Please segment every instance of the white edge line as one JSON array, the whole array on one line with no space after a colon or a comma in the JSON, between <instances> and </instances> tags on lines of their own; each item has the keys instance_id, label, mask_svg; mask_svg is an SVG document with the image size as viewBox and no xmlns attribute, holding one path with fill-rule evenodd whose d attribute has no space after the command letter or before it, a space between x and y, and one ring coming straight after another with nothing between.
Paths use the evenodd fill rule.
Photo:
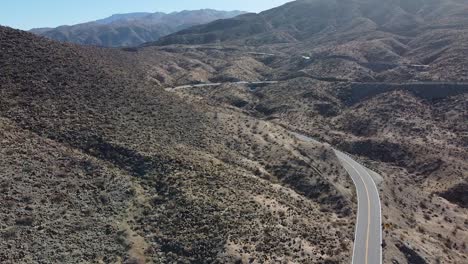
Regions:
<instances>
[{"instance_id":1,"label":"white edge line","mask_svg":"<svg viewBox=\"0 0 468 264\"><path fill-rule=\"evenodd\" d=\"M359 223L359 207L360 209L359 201L359 197L358 192L360 192L357 186L356 182L349 172L345 169L352 180L355 186L356 192L357 209L356 216L356 224L354 238L353 245L352 264L354 264L355 253L357 244L357 239ZM341 160L347 163L359 174L359 172L355 169L353 165L348 162L344 159L340 158L338 154L340 154L342 153L338 151L334 149L335 154L338 158L341 162ZM364 181L363 184L365 184Z\"/></svg>"},{"instance_id":2,"label":"white edge line","mask_svg":"<svg viewBox=\"0 0 468 264\"><path fill-rule=\"evenodd\" d=\"M366 167L355 161L350 157L348 155L344 154L346 156L360 166L363 167L364 170L371 180L372 181L372 185L374 188L378 197L379 213L379 234L380 246L379 244L380 250L380 264L382 263L382 250L383 252L382 245L382 218L381 214L382 210L380 196L377 186L374 180L370 174L369 173ZM358 173L360 175L359 171L357 171L353 165L348 162L349 161L343 160L354 168Z\"/></svg>"},{"instance_id":3,"label":"white edge line","mask_svg":"<svg viewBox=\"0 0 468 264\"><path fill-rule=\"evenodd\" d=\"M367 174L370 178L372 180L373 184L372 184L376 191L378 197L379 211L379 227L380 233L379 231L380 241L380 246L379 244L380 250L380 263L382 263L383 259L382 252L383 254L382 241L382 209L380 196L379 191L375 182L372 177L367 170L365 170Z\"/></svg>"},{"instance_id":4,"label":"white edge line","mask_svg":"<svg viewBox=\"0 0 468 264\"><path fill-rule=\"evenodd\" d=\"M365 172L370 178L373 184L372 185L375 189L378 197L379 211L379 228L380 232L379 233L380 243L379 248L380 246L380 264L382 264L382 259L383 261L382 254L383 249L382 246L382 214L381 216L382 209L379 191L377 185L372 177L368 172L368 168L355 161L350 157L346 154L333 148L332 148L336 155L338 159L343 161L347 163L360 175L359 171L349 162L344 159L340 158L338 154L341 154L348 158L354 162L356 162L359 166L363 167ZM352 264L354 264L354 259L355 255L356 245L357 232L359 224L359 198L358 193L359 191L357 187L356 182L349 172L345 168L353 182L356 188L357 204L356 224L354 244L353 247ZM360 178L364 185L366 185L361 176Z\"/></svg>"}]
</instances>

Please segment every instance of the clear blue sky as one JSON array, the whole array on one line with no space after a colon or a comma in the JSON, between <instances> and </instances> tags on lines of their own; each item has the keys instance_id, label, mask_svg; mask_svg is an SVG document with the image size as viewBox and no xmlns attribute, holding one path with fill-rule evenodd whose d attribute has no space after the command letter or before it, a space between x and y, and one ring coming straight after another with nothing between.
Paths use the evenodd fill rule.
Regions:
<instances>
[{"instance_id":1,"label":"clear blue sky","mask_svg":"<svg viewBox=\"0 0 468 264\"><path fill-rule=\"evenodd\" d=\"M119 13L140 12L157 12L155 11L167 12L208 8L223 10L240 10L254 12L258 12L278 6L292 0L4 0L0 2L0 25L26 30L39 27L55 27L61 25L70 25L94 20L107 17L113 14Z\"/></svg>"}]
</instances>

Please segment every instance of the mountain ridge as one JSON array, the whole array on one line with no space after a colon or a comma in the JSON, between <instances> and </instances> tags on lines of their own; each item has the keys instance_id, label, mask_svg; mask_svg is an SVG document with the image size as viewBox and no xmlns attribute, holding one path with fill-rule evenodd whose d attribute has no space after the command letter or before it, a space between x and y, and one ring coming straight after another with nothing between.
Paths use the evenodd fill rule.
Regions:
<instances>
[{"instance_id":1,"label":"mountain ridge","mask_svg":"<svg viewBox=\"0 0 468 264\"><path fill-rule=\"evenodd\" d=\"M300 0L287 3L279 7L264 11L251 17L246 16L230 19L230 21L239 21L229 26L226 21L215 21L205 25L200 25L172 34L156 44L184 44L183 40L175 37L193 34L213 33L213 29L224 27L224 31L234 31L236 27L243 26L248 19L267 25L265 31L249 33L245 36L250 37L259 33L278 34L282 32L290 35L296 40L302 41L315 36L315 34L328 34L338 31L348 31L354 28L359 28L363 30L375 30L390 33L405 34L408 30L413 32L420 27L422 22L434 27L441 26L452 27L468 20L461 15L468 7L468 2L464 1L442 0L413 0L405 1L395 0L389 1L382 6L380 0L366 0L362 1L348 0L334 0L330 1L320 0ZM218 38L215 40L226 41L235 39L240 36L226 34L227 39ZM209 43L210 41L202 43L188 39L186 44L200 44ZM263 44L275 44L267 39ZM448 15L453 15L449 20ZM445 12L449 14L444 16Z\"/></svg>"},{"instance_id":2,"label":"mountain ridge","mask_svg":"<svg viewBox=\"0 0 468 264\"><path fill-rule=\"evenodd\" d=\"M283 62L283 67L290 66L289 72L304 72L310 76L317 76L330 79L354 81L380 81L393 82L413 80L420 81L467 81L468 69L468 59L464 55L468 50L468 33L467 26L468 1L442 0L414 0L404 1L358 0L298 0L258 14L247 14L228 19L214 21L205 25L195 26L164 37L157 41L144 44L144 46L197 45L222 45L246 46L252 49L272 51L295 56L302 55L311 59L303 62L287 60Z\"/></svg>"},{"instance_id":3,"label":"mountain ridge","mask_svg":"<svg viewBox=\"0 0 468 264\"><path fill-rule=\"evenodd\" d=\"M71 42L75 44L115 47L121 47L136 46L143 43L157 40L161 37L169 34L195 25L207 23L218 19L229 18L245 13L242 11L220 11L212 9L202 9L198 10L186 10L178 12L166 13L159 12L151 13L142 12L123 14L115 14L106 18L74 25L65 25L54 28L39 28L31 29L30 32L63 42Z\"/></svg>"}]
</instances>

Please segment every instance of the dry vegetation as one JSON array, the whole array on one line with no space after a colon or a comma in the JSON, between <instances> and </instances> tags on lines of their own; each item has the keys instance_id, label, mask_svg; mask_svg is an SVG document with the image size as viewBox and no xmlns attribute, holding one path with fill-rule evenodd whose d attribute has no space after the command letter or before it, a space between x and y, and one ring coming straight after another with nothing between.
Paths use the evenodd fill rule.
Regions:
<instances>
[{"instance_id":1,"label":"dry vegetation","mask_svg":"<svg viewBox=\"0 0 468 264\"><path fill-rule=\"evenodd\" d=\"M299 0L290 2L283 6L255 14L247 14L230 19L217 21L178 32L163 38L154 44L159 45L184 44L216 44L253 48L270 53L286 55L277 59L276 64L281 70L275 73L282 77L296 74L300 71L315 78L337 80L398 82L410 80L429 81L466 81L468 66L466 58L468 33L466 29L468 6L466 1L450 0L417 0L395 1L371 0ZM311 59L304 62L300 55L305 55ZM274 63L274 58L267 62Z\"/></svg>"},{"instance_id":2,"label":"dry vegetation","mask_svg":"<svg viewBox=\"0 0 468 264\"><path fill-rule=\"evenodd\" d=\"M333 31L294 31L257 27L268 32L244 35L236 41L227 40L221 44L152 46L124 50L91 48L60 44L7 28L0 28L0 236L0 263L64 262L69 263L117 262L123 263L349 263L351 255L356 204L353 184L327 145L297 140L291 132L303 133L347 151L383 176L384 182L380 187L383 209L384 239L384 263L467 263L468 223L467 84L457 82L465 81L465 28L464 4L460 1L437 1L441 9L421 8L417 13L412 0L397 7L388 4L382 13L362 12ZM162 88L206 82L224 82L221 86L181 89L169 94ZM233 81L280 80L276 85L240 85ZM314 1L298 1L290 5L300 11ZM268 12L267 16L281 15L282 8ZM242 18L254 23L258 17L249 15ZM441 80L448 83L411 82ZM191 37L184 35L183 44ZM387 12L389 17L377 19ZM401 30L409 25L412 31Z\"/></svg>"},{"instance_id":3,"label":"dry vegetation","mask_svg":"<svg viewBox=\"0 0 468 264\"><path fill-rule=\"evenodd\" d=\"M1 223L0 228L0 262L5 263L66 263L99 260L107 262L116 262L119 257L123 256L127 246L120 236L117 224L121 219L121 214L133 196L131 177L125 172L78 150L39 136L21 128L1 117L0 122L0 165L1 169L0 214Z\"/></svg>"},{"instance_id":4,"label":"dry vegetation","mask_svg":"<svg viewBox=\"0 0 468 264\"><path fill-rule=\"evenodd\" d=\"M353 154L369 167L381 172L384 182L380 187L383 204L384 244L384 261L397 261L401 263L466 263L468 238L466 191L467 172L466 133L466 107L468 87L462 85L452 89L445 87L434 88L430 85L403 85L380 88L376 84L373 89L363 89L364 86L331 83L302 78L254 89L239 85L227 85L218 87L185 89L177 91L188 96L202 98L212 104L223 104L230 107L236 107L253 116L259 117L272 123L319 138Z\"/></svg>"},{"instance_id":5,"label":"dry vegetation","mask_svg":"<svg viewBox=\"0 0 468 264\"><path fill-rule=\"evenodd\" d=\"M168 93L151 82L152 72L146 66L160 56L163 66L170 64L169 56L178 57L178 64L191 59L150 48L151 57L140 63L141 53L80 47L48 41L19 31L0 28L1 50L1 138L2 218L0 256L2 263L57 262L78 263L86 262L161 263L173 262L186 263L286 262L290 261L335 263L348 262L351 253L355 213L351 183L327 146L299 142L282 127L243 113L234 108L222 108Z\"/></svg>"}]
</instances>

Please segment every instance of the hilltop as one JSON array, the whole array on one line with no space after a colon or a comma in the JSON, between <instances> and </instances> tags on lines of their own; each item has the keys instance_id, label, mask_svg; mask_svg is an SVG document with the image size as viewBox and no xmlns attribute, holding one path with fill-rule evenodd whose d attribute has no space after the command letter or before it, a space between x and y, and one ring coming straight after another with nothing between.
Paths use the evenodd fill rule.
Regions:
<instances>
[{"instance_id":1,"label":"hilltop","mask_svg":"<svg viewBox=\"0 0 468 264\"><path fill-rule=\"evenodd\" d=\"M246 13L241 11L222 11L207 9L199 10L175 12L166 14L161 12L151 13L139 12L141 13L118 14L102 19L90 22L68 26L62 26L55 28L44 28L32 29L30 32L63 42L68 42L85 45L89 45L111 47L120 47L137 46L144 43L158 40L159 38L189 27L214 21L214 20L231 18Z\"/></svg>"}]
</instances>

